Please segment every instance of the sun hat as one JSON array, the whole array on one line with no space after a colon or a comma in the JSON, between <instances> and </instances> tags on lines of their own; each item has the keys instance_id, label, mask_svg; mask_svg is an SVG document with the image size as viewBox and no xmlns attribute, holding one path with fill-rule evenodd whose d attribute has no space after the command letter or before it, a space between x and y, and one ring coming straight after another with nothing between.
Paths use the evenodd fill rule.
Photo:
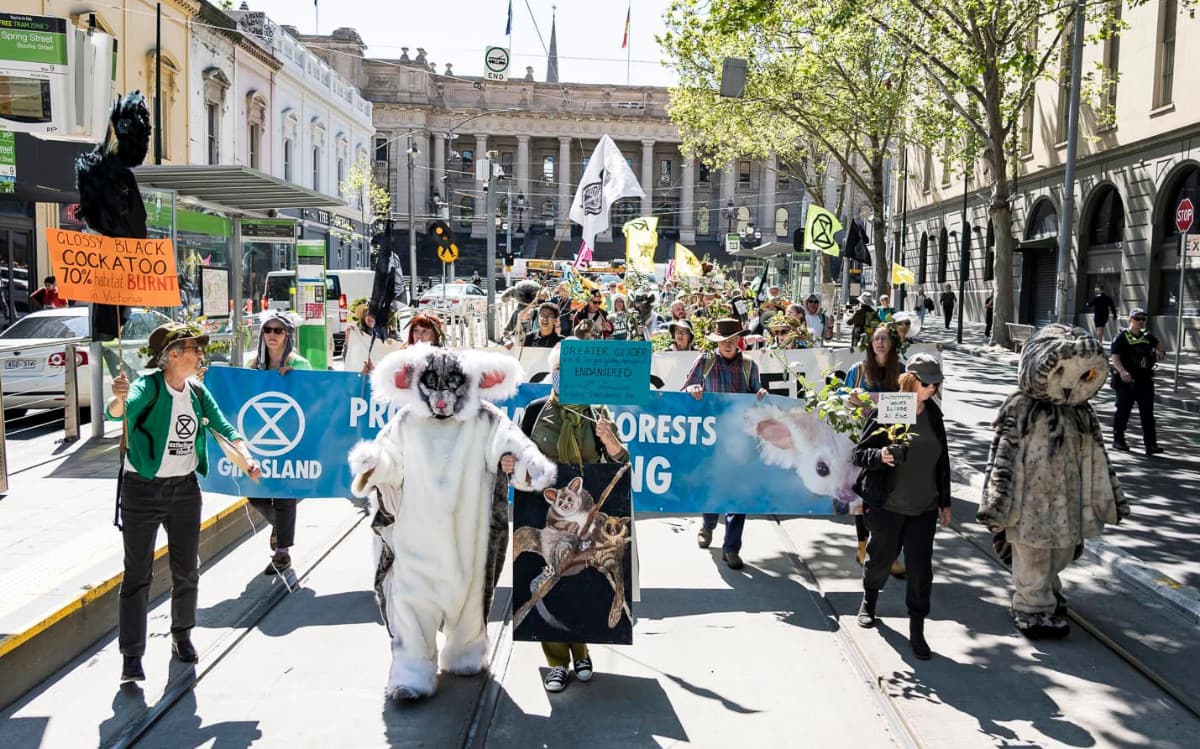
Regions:
<instances>
[{"instance_id":1,"label":"sun hat","mask_svg":"<svg viewBox=\"0 0 1200 749\"><path fill-rule=\"evenodd\" d=\"M714 343L720 343L727 340L745 335L747 331L743 328L740 320L733 318L721 318L714 322L713 332L709 333L705 338Z\"/></svg>"},{"instance_id":2,"label":"sun hat","mask_svg":"<svg viewBox=\"0 0 1200 749\"><path fill-rule=\"evenodd\" d=\"M146 350L151 363L157 362L168 348L173 345L188 340L196 340L201 349L209 344L209 336L202 331L200 327L191 323L169 322L158 326L150 333Z\"/></svg>"},{"instance_id":3,"label":"sun hat","mask_svg":"<svg viewBox=\"0 0 1200 749\"><path fill-rule=\"evenodd\" d=\"M694 331L689 321L687 320L674 320L669 323L668 328L669 333L673 336L677 327L685 330L694 338Z\"/></svg>"},{"instance_id":4,"label":"sun hat","mask_svg":"<svg viewBox=\"0 0 1200 749\"><path fill-rule=\"evenodd\" d=\"M872 292L863 292L858 298L859 302L865 305L874 307L875 301Z\"/></svg>"}]
</instances>

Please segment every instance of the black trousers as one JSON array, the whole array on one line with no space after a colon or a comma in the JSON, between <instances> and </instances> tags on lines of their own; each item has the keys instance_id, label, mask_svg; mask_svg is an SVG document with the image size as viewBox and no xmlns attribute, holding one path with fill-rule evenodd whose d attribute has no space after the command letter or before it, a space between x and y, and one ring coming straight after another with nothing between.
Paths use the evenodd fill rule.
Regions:
<instances>
[{"instance_id":1,"label":"black trousers","mask_svg":"<svg viewBox=\"0 0 1200 749\"><path fill-rule=\"evenodd\" d=\"M273 534L275 538L274 548L286 549L294 546L298 499L267 499L249 498L249 504L273 526Z\"/></svg>"},{"instance_id":2,"label":"black trousers","mask_svg":"<svg viewBox=\"0 0 1200 749\"><path fill-rule=\"evenodd\" d=\"M944 319L944 325L946 329L949 329L953 315L954 307L953 305L943 305L942 307Z\"/></svg>"},{"instance_id":3,"label":"black trousers","mask_svg":"<svg viewBox=\"0 0 1200 749\"><path fill-rule=\"evenodd\" d=\"M141 657L145 652L149 595L157 533L160 525L166 528L172 585L171 597L172 633L175 637L186 636L195 625L198 595L198 553L201 512L201 494L195 474L148 481L127 470L123 479L121 497L122 534L124 545L124 573L119 596L119 650L124 655Z\"/></svg>"},{"instance_id":4,"label":"black trousers","mask_svg":"<svg viewBox=\"0 0 1200 749\"><path fill-rule=\"evenodd\" d=\"M1113 420L1113 437L1115 441L1121 442L1125 441L1125 433L1134 403L1138 406L1144 446L1148 448L1157 447L1156 430L1154 415L1154 381L1148 377L1143 378L1137 377L1130 383L1123 382L1119 377L1115 377L1113 383L1116 399L1116 408Z\"/></svg>"},{"instance_id":5,"label":"black trousers","mask_svg":"<svg viewBox=\"0 0 1200 749\"><path fill-rule=\"evenodd\" d=\"M906 605L910 617L925 617L929 614L932 583L932 551L938 516L937 509L915 516L907 516L883 509L867 508L865 514L866 524L870 533L867 548L867 556L864 564L863 585L865 591L880 591L888 580L892 563L896 560L903 546L906 570Z\"/></svg>"}]
</instances>

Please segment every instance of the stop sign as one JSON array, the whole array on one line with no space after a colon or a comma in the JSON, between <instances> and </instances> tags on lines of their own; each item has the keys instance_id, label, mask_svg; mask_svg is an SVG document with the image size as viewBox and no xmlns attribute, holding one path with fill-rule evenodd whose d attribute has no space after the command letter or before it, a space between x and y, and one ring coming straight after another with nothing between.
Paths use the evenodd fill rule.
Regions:
<instances>
[{"instance_id":1,"label":"stop sign","mask_svg":"<svg viewBox=\"0 0 1200 749\"><path fill-rule=\"evenodd\" d=\"M1188 232L1193 225L1194 213L1194 207L1192 201L1188 198L1184 198L1178 205L1175 216L1176 223L1178 231L1182 233Z\"/></svg>"}]
</instances>

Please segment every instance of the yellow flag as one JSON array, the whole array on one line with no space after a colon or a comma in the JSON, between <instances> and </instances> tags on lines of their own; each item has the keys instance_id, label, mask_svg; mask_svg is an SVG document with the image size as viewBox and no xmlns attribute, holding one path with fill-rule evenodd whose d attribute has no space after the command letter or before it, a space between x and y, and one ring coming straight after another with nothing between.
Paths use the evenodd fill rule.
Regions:
<instances>
[{"instance_id":1,"label":"yellow flag","mask_svg":"<svg viewBox=\"0 0 1200 749\"><path fill-rule=\"evenodd\" d=\"M841 253L834 237L836 232L841 231L843 227L834 214L827 210L814 204L810 204L807 211L805 231L805 251L811 251L815 250L836 257Z\"/></svg>"},{"instance_id":2,"label":"yellow flag","mask_svg":"<svg viewBox=\"0 0 1200 749\"><path fill-rule=\"evenodd\" d=\"M897 263L892 263L891 282L893 286L905 284L916 284L916 277L913 271Z\"/></svg>"},{"instance_id":3,"label":"yellow flag","mask_svg":"<svg viewBox=\"0 0 1200 749\"><path fill-rule=\"evenodd\" d=\"M658 218L653 216L636 218L624 224L623 229L626 239L626 266L640 273L649 274L655 274L654 257L658 242L657 227Z\"/></svg>"},{"instance_id":4,"label":"yellow flag","mask_svg":"<svg viewBox=\"0 0 1200 749\"><path fill-rule=\"evenodd\" d=\"M675 273L680 276L699 277L703 275L702 265L693 252L680 243L675 243Z\"/></svg>"}]
</instances>

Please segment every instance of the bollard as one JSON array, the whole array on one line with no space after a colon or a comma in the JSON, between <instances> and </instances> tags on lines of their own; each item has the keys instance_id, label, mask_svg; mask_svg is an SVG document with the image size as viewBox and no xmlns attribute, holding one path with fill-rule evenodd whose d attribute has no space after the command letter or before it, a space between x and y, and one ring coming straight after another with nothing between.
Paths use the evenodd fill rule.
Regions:
<instances>
[{"instance_id":1,"label":"bollard","mask_svg":"<svg viewBox=\"0 0 1200 749\"><path fill-rule=\"evenodd\" d=\"M79 439L78 377L76 359L76 347L74 343L66 344L64 366L64 394L65 398L64 411L64 440L69 442ZM97 418L97 414L93 414L93 418Z\"/></svg>"}]
</instances>

